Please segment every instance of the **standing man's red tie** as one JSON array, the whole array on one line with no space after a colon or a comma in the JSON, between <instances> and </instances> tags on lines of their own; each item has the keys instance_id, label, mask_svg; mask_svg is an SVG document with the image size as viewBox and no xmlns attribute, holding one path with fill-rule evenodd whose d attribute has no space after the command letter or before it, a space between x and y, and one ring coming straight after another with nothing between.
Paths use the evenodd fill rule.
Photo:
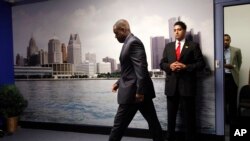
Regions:
<instances>
[{"instance_id":1,"label":"standing man's red tie","mask_svg":"<svg viewBox=\"0 0 250 141\"><path fill-rule=\"evenodd\" d=\"M180 41L178 41L178 45L176 49L176 58L178 62L180 58Z\"/></svg>"}]
</instances>

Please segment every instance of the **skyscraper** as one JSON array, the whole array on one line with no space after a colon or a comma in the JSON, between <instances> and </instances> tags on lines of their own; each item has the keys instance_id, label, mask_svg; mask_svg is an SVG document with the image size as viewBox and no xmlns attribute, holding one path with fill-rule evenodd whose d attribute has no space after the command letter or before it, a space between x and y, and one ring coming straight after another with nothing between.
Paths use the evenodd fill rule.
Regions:
<instances>
[{"instance_id":1,"label":"skyscraper","mask_svg":"<svg viewBox=\"0 0 250 141\"><path fill-rule=\"evenodd\" d=\"M162 56L165 46L166 42L164 41L166 41L164 37L165 36L159 36L157 37L151 37L151 41L150 39L151 45L151 66L152 64L151 68L154 69L160 69L159 65L160 63L160 59L161 61Z\"/></svg>"},{"instance_id":2,"label":"skyscraper","mask_svg":"<svg viewBox=\"0 0 250 141\"><path fill-rule=\"evenodd\" d=\"M62 55L63 63L67 63L67 49L65 44L63 42L61 47L62 51Z\"/></svg>"},{"instance_id":3,"label":"skyscraper","mask_svg":"<svg viewBox=\"0 0 250 141\"><path fill-rule=\"evenodd\" d=\"M32 36L29 42L29 46L27 48L27 59L28 59L33 55L37 54L38 52L38 48L36 44L35 40Z\"/></svg>"},{"instance_id":4,"label":"skyscraper","mask_svg":"<svg viewBox=\"0 0 250 141\"><path fill-rule=\"evenodd\" d=\"M111 63L109 62L100 62L102 63L97 63L97 72L100 73L111 73Z\"/></svg>"},{"instance_id":5,"label":"skyscraper","mask_svg":"<svg viewBox=\"0 0 250 141\"><path fill-rule=\"evenodd\" d=\"M111 72L115 72L117 70L117 66L116 61L115 59L109 57L105 57L104 59L103 57L103 62L107 62L105 63L110 62L111 64Z\"/></svg>"},{"instance_id":6,"label":"skyscraper","mask_svg":"<svg viewBox=\"0 0 250 141\"><path fill-rule=\"evenodd\" d=\"M39 59L40 63L38 64L45 65L43 64L48 64L48 52L44 51L41 49L39 52Z\"/></svg>"},{"instance_id":7,"label":"skyscraper","mask_svg":"<svg viewBox=\"0 0 250 141\"><path fill-rule=\"evenodd\" d=\"M66 62L73 64L81 64L82 62L81 44L79 35L77 34L71 34L70 37L68 45L68 61Z\"/></svg>"},{"instance_id":8,"label":"skyscraper","mask_svg":"<svg viewBox=\"0 0 250 141\"><path fill-rule=\"evenodd\" d=\"M85 60L90 61L88 62L96 63L96 54L94 53L86 53L85 56Z\"/></svg>"},{"instance_id":9,"label":"skyscraper","mask_svg":"<svg viewBox=\"0 0 250 141\"><path fill-rule=\"evenodd\" d=\"M200 45L200 49L202 50L201 36L201 32L197 32L197 34L194 34L193 37L193 41L199 43Z\"/></svg>"},{"instance_id":10,"label":"skyscraper","mask_svg":"<svg viewBox=\"0 0 250 141\"><path fill-rule=\"evenodd\" d=\"M28 65L33 66L39 64L38 59L38 48L36 44L35 39L32 37L34 36L32 36L29 42L29 46L27 48L27 57Z\"/></svg>"},{"instance_id":11,"label":"skyscraper","mask_svg":"<svg viewBox=\"0 0 250 141\"><path fill-rule=\"evenodd\" d=\"M53 37L53 38L49 40L48 47L48 63L56 63L61 64L63 62L62 59L62 55L61 44L58 38L57 37Z\"/></svg>"},{"instance_id":12,"label":"skyscraper","mask_svg":"<svg viewBox=\"0 0 250 141\"><path fill-rule=\"evenodd\" d=\"M22 56L19 54L17 54L16 57L16 66L24 66L25 64L25 62L23 61L25 61L23 57L24 56Z\"/></svg>"},{"instance_id":13,"label":"skyscraper","mask_svg":"<svg viewBox=\"0 0 250 141\"><path fill-rule=\"evenodd\" d=\"M96 68L96 64L92 62L90 62L86 60L84 62L80 64L76 64L75 67L75 74L78 73L88 75L90 77L94 76L96 72L95 70Z\"/></svg>"},{"instance_id":14,"label":"skyscraper","mask_svg":"<svg viewBox=\"0 0 250 141\"><path fill-rule=\"evenodd\" d=\"M194 30L192 27L189 32L188 30L186 33L186 38L185 36L186 40L193 41L200 44L200 47L202 51L201 42L201 38L200 40L201 36L201 33L199 32L196 34L195 35Z\"/></svg>"},{"instance_id":15,"label":"skyscraper","mask_svg":"<svg viewBox=\"0 0 250 141\"><path fill-rule=\"evenodd\" d=\"M96 54L94 53L86 53L85 56L85 61L87 61L93 64L94 66L94 73L98 72L97 71L96 60Z\"/></svg>"}]
</instances>

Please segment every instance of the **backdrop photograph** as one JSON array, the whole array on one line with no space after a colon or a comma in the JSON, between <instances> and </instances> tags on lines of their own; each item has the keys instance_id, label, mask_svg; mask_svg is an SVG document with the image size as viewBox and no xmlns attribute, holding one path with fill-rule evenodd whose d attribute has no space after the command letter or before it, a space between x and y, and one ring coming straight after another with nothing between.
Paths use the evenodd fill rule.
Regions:
<instances>
[{"instance_id":1,"label":"backdrop photograph","mask_svg":"<svg viewBox=\"0 0 250 141\"><path fill-rule=\"evenodd\" d=\"M112 85L119 78L120 70L119 54L122 48L122 44L118 43L113 32L113 26L117 20L122 19L128 20L132 33L139 37L142 41L145 47L149 69L155 87L156 95L154 102L158 117L163 129L167 131L167 106L165 92L165 74L160 68L159 64L162 57L165 44L175 41L173 30L174 23L181 20L187 24L187 34L186 39L198 42L206 61L206 68L197 74L198 82L196 105L197 124L198 132L210 134L215 134L215 99L214 76L214 50L213 1L209 0L191 0L187 1L183 0L126 0L76 0L72 1L68 0L52 0L48 1L16 6L12 8L14 51L14 61L15 83L28 101L29 104L21 118L22 121L87 125L108 126L112 126L117 109L117 95L111 91ZM148 129L147 123L139 112L138 112L129 127L133 128ZM179 111L177 121L177 130L182 130L182 112Z\"/></svg>"}]
</instances>

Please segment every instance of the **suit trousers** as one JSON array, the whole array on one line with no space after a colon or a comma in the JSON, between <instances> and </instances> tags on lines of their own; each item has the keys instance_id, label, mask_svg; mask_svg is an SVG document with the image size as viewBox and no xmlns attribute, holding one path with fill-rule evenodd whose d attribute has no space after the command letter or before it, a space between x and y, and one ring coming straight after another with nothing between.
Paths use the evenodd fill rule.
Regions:
<instances>
[{"instance_id":1,"label":"suit trousers","mask_svg":"<svg viewBox=\"0 0 250 141\"><path fill-rule=\"evenodd\" d=\"M225 80L224 91L225 107L224 105L225 109L225 117L226 123L232 122L229 120L234 120L232 119L236 118L237 114L237 95L238 87L235 82L231 73L225 73Z\"/></svg>"},{"instance_id":2,"label":"suit trousers","mask_svg":"<svg viewBox=\"0 0 250 141\"><path fill-rule=\"evenodd\" d=\"M120 104L117 111L114 121L114 125L112 129L110 134L109 141L120 141L124 133L124 132L132 120L138 110L139 110L147 122L149 127L149 131L153 139L153 141L163 141L163 138L162 129L158 119L152 99L139 103L135 104Z\"/></svg>"},{"instance_id":3,"label":"suit trousers","mask_svg":"<svg viewBox=\"0 0 250 141\"><path fill-rule=\"evenodd\" d=\"M185 126L185 140L188 141L194 141L195 139L196 130L195 107L195 96L181 96L178 95L174 96L167 96L167 102L168 120L168 135L167 137L169 141L174 141L176 136L175 132L176 122L177 113L179 108L179 105L182 104L183 111L182 111L184 116L183 120L184 120L183 122Z\"/></svg>"}]
</instances>

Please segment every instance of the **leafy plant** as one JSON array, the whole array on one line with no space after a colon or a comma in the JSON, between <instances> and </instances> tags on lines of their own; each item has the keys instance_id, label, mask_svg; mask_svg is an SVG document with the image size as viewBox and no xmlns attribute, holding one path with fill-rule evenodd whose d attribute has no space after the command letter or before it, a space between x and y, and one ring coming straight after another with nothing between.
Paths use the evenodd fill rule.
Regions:
<instances>
[{"instance_id":1,"label":"leafy plant","mask_svg":"<svg viewBox=\"0 0 250 141\"><path fill-rule=\"evenodd\" d=\"M0 115L4 116L5 117L10 117L19 116L24 110L27 107L28 103L24 98L18 89L14 84L10 84L12 85L5 85L0 88Z\"/></svg>"}]
</instances>

